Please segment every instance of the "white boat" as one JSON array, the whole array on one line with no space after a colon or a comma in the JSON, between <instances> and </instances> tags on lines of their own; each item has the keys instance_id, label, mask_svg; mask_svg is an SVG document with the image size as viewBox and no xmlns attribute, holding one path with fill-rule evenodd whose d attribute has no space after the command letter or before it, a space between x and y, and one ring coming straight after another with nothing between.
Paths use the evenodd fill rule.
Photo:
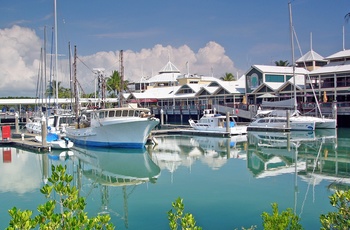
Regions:
<instances>
[{"instance_id":1,"label":"white boat","mask_svg":"<svg viewBox=\"0 0 350 230\"><path fill-rule=\"evenodd\" d=\"M337 125L336 124L336 119L320 117L307 116L303 115L296 115L291 118L294 120L299 121L310 121L315 123L315 129L336 129Z\"/></svg>"},{"instance_id":2,"label":"white boat","mask_svg":"<svg viewBox=\"0 0 350 230\"><path fill-rule=\"evenodd\" d=\"M295 113L294 114L293 119L297 121L308 121L315 122L315 129L335 129L337 125L336 119L332 118L323 118L321 110L319 106L318 99L316 96L315 92L312 85L311 86L313 92L314 98L316 102L317 108L320 113L321 117L316 117L310 116L300 115L300 113L297 109L297 105L296 101L297 95L296 93L295 70L294 49L294 31L292 19L291 9L291 5L289 2L290 29L291 33L291 41L292 55L293 61L292 59L293 67L293 82L294 88L293 93L294 91L294 109ZM308 81L312 82L308 74Z\"/></svg>"},{"instance_id":3,"label":"white boat","mask_svg":"<svg viewBox=\"0 0 350 230\"><path fill-rule=\"evenodd\" d=\"M315 130L316 124L316 122L312 120L307 120L298 118L293 116L289 117L289 125L288 122L287 116L277 115L272 112L274 111L270 111L267 113L259 113L265 115L258 117L248 125L248 130L279 130L277 129L286 130L294 130L299 131L297 130L311 131ZM282 113L286 114L286 110Z\"/></svg>"},{"instance_id":4,"label":"white boat","mask_svg":"<svg viewBox=\"0 0 350 230\"><path fill-rule=\"evenodd\" d=\"M32 119L28 120L25 126L25 127L27 131L27 132L35 134L39 134L41 133L41 129L42 117L33 117Z\"/></svg>"},{"instance_id":5,"label":"white boat","mask_svg":"<svg viewBox=\"0 0 350 230\"><path fill-rule=\"evenodd\" d=\"M46 121L47 122L47 126L48 132L59 133L63 134L64 132L65 134L65 128L70 125L73 124L75 118L73 114L69 113L67 113L62 114L57 114L49 116L48 117ZM42 128L41 130L42 125L42 121L43 117L37 116L35 116L26 123L25 127L27 131L27 132L35 134L41 134Z\"/></svg>"},{"instance_id":6,"label":"white boat","mask_svg":"<svg viewBox=\"0 0 350 230\"><path fill-rule=\"evenodd\" d=\"M66 137L62 137L59 135L55 133L48 133L46 137L47 144L53 149L69 149L73 147L74 145L75 144ZM38 136L40 135L36 136L35 135L35 140L38 142L42 143L42 136Z\"/></svg>"},{"instance_id":7,"label":"white boat","mask_svg":"<svg viewBox=\"0 0 350 230\"><path fill-rule=\"evenodd\" d=\"M104 147L139 148L144 148L148 137L150 134L152 129L156 127L159 123L159 119L149 115L150 110L145 108L114 108L87 110L83 111L80 117L74 127L66 127L66 136L77 145L86 146Z\"/></svg>"},{"instance_id":8,"label":"white boat","mask_svg":"<svg viewBox=\"0 0 350 230\"><path fill-rule=\"evenodd\" d=\"M227 117L223 115L216 113L216 111L211 109L208 109L203 111L203 116L199 119L201 120L196 121L192 119L189 119L189 122L190 126L196 130L206 132L221 132L223 133L228 132L232 135L246 134L247 132L247 126L243 125L238 125L235 120L233 116L228 116L229 120L227 123Z\"/></svg>"}]
</instances>

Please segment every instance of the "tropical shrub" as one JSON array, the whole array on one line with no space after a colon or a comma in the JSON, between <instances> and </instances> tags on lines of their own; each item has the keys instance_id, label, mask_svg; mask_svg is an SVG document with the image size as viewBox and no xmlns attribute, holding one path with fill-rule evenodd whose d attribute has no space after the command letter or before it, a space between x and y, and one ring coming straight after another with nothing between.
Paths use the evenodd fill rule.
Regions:
<instances>
[{"instance_id":1,"label":"tropical shrub","mask_svg":"<svg viewBox=\"0 0 350 230\"><path fill-rule=\"evenodd\" d=\"M71 186L71 181L73 180L73 176L66 174L66 166L59 165L56 167L52 164L52 174L48 179L49 183L43 186L39 191L49 199L45 204L39 205L37 209L40 213L38 215L32 218L33 211L27 210L22 211L14 206L9 212L12 219L10 220L8 230L17 229L22 229L20 230L32 229L38 227L41 229L114 229L113 225L109 223L111 219L109 215L99 215L95 217L89 218L84 210L86 206L85 197L79 197L79 191L75 186ZM55 197L58 197L56 201Z\"/></svg>"}]
</instances>

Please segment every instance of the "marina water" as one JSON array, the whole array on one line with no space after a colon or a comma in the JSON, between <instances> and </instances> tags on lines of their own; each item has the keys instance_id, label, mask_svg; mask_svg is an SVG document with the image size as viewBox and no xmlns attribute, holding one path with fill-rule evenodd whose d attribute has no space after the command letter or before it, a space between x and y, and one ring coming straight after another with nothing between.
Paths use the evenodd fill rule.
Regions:
<instances>
[{"instance_id":1,"label":"marina water","mask_svg":"<svg viewBox=\"0 0 350 230\"><path fill-rule=\"evenodd\" d=\"M2 160L0 164L0 229L7 227L9 220L8 210L15 206L20 209L31 209L35 215L37 206L45 202L45 198L39 190L47 180L51 170L51 165L63 164L67 166L68 172L74 176L74 184L80 189L80 195L86 197L87 204L86 211L92 216L109 212L116 229L169 229L167 212L172 208L171 204L179 197L183 198L186 212L193 213L198 225L206 229L238 229L255 225L262 230L262 221L261 214L265 212L272 213L271 203L277 203L280 211L290 208L301 218L301 223L305 229L319 229L321 225L319 219L320 215L335 210L329 203L329 197L337 189L349 189L350 152L347 147L350 140L350 129L339 129L334 132L309 132L285 134L277 133L251 133L247 136L238 136L231 138L222 138L202 136L155 136L157 143L141 150L123 149L74 149L69 152L52 152L48 154L40 154L14 148L1 147Z\"/></svg>"}]
</instances>

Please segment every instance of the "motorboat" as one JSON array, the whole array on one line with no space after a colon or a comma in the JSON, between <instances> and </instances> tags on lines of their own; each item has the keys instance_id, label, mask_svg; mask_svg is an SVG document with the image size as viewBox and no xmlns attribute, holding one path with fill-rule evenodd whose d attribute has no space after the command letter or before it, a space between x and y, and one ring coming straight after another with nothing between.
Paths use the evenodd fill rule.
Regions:
<instances>
[{"instance_id":1,"label":"motorboat","mask_svg":"<svg viewBox=\"0 0 350 230\"><path fill-rule=\"evenodd\" d=\"M159 119L151 115L150 114L150 110L145 108L132 108L124 107L122 108L90 109L82 111L74 126L70 126L66 128L66 136L77 145L85 146L104 147L136 148L144 148L144 147L151 132L159 123Z\"/></svg>"},{"instance_id":2,"label":"motorboat","mask_svg":"<svg viewBox=\"0 0 350 230\"><path fill-rule=\"evenodd\" d=\"M239 125L237 124L234 116L226 116L218 113L217 114L215 110L209 109L207 109L203 111L203 116L197 121L189 118L189 122L190 126L196 130L204 132L220 132L224 133L227 132L233 135L246 134L247 132L247 126L245 125Z\"/></svg>"},{"instance_id":3,"label":"motorboat","mask_svg":"<svg viewBox=\"0 0 350 230\"><path fill-rule=\"evenodd\" d=\"M74 143L68 138L64 136L61 136L56 133L48 133L46 137L46 141L49 146L53 149L69 149L73 147L74 145ZM42 143L42 136L38 135L34 137L36 141Z\"/></svg>"},{"instance_id":4,"label":"motorboat","mask_svg":"<svg viewBox=\"0 0 350 230\"><path fill-rule=\"evenodd\" d=\"M257 118L248 125L248 130L252 130L256 129L261 130L279 130L277 129L286 130L298 130L311 131L315 130L316 125L315 121L309 120L295 119L294 117L290 117L289 120L285 117L279 117L269 116L265 117Z\"/></svg>"}]
</instances>

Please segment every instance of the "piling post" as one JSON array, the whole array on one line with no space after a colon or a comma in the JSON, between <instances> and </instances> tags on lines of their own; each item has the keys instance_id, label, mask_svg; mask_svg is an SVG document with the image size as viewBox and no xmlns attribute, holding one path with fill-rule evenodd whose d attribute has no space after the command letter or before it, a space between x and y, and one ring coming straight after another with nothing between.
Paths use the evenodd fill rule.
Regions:
<instances>
[{"instance_id":1,"label":"piling post","mask_svg":"<svg viewBox=\"0 0 350 230\"><path fill-rule=\"evenodd\" d=\"M333 117L336 121L336 126L337 124L337 101L334 101L333 104L332 109Z\"/></svg>"},{"instance_id":2,"label":"piling post","mask_svg":"<svg viewBox=\"0 0 350 230\"><path fill-rule=\"evenodd\" d=\"M162 108L160 112L161 112L161 125L164 125L164 112Z\"/></svg>"},{"instance_id":3,"label":"piling post","mask_svg":"<svg viewBox=\"0 0 350 230\"><path fill-rule=\"evenodd\" d=\"M47 147L47 133L46 120L44 116L42 116L41 125L41 129L42 143L42 147Z\"/></svg>"},{"instance_id":4,"label":"piling post","mask_svg":"<svg viewBox=\"0 0 350 230\"><path fill-rule=\"evenodd\" d=\"M15 116L15 127L16 133L19 133L19 115L16 111Z\"/></svg>"},{"instance_id":5,"label":"piling post","mask_svg":"<svg viewBox=\"0 0 350 230\"><path fill-rule=\"evenodd\" d=\"M230 124L230 119L229 112L227 112L226 115L226 133L227 131L230 135L231 131Z\"/></svg>"},{"instance_id":6,"label":"piling post","mask_svg":"<svg viewBox=\"0 0 350 230\"><path fill-rule=\"evenodd\" d=\"M290 126L290 113L288 109L286 112L286 117L287 119L286 124L287 122L286 126L289 130Z\"/></svg>"}]
</instances>

